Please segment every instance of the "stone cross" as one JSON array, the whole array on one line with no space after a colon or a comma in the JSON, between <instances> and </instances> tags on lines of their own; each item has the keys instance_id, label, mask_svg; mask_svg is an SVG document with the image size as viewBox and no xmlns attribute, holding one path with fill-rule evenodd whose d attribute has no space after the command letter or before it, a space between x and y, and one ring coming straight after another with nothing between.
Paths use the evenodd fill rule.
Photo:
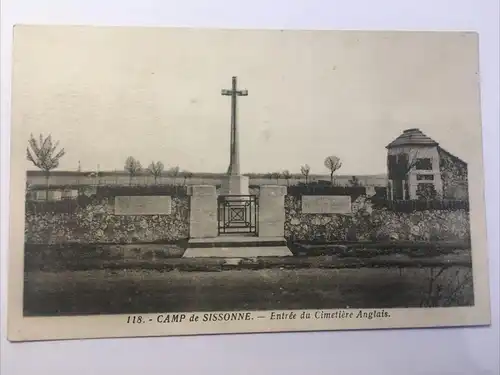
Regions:
<instances>
[{"instance_id":1,"label":"stone cross","mask_svg":"<svg viewBox=\"0 0 500 375\"><path fill-rule=\"evenodd\" d=\"M239 150L238 138L237 123L237 105L236 100L238 96L248 96L248 90L237 90L237 77L232 76L232 87L230 90L226 89L222 90L221 94L225 96L231 96L231 129L230 152L230 162L229 167L227 173L229 175L240 175Z\"/></svg>"}]
</instances>

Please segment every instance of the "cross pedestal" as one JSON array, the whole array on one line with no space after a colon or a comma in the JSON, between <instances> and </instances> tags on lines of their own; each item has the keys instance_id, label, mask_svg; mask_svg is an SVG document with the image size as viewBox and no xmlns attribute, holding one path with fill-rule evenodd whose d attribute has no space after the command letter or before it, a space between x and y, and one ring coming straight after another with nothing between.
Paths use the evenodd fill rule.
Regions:
<instances>
[{"instance_id":1,"label":"cross pedestal","mask_svg":"<svg viewBox=\"0 0 500 375\"><path fill-rule=\"evenodd\" d=\"M233 175L224 176L220 192L221 195L249 195L249 176Z\"/></svg>"}]
</instances>

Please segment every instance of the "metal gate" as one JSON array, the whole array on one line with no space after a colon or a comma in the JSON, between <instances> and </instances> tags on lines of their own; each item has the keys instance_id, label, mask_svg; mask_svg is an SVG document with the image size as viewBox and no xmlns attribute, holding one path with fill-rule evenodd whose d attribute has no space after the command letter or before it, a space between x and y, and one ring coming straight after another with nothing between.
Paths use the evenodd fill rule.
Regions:
<instances>
[{"instance_id":1,"label":"metal gate","mask_svg":"<svg viewBox=\"0 0 500 375\"><path fill-rule=\"evenodd\" d=\"M218 197L218 234L245 234L258 235L258 207L257 197L254 195L222 195Z\"/></svg>"}]
</instances>

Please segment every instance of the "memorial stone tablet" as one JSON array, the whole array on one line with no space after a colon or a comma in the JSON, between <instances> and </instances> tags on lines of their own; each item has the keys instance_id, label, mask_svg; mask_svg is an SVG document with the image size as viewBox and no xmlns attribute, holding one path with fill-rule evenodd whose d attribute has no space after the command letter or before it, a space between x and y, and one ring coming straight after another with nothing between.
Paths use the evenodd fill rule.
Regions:
<instances>
[{"instance_id":1,"label":"memorial stone tablet","mask_svg":"<svg viewBox=\"0 0 500 375\"><path fill-rule=\"evenodd\" d=\"M311 214L351 214L351 196L332 196L302 196L302 213Z\"/></svg>"},{"instance_id":2,"label":"memorial stone tablet","mask_svg":"<svg viewBox=\"0 0 500 375\"><path fill-rule=\"evenodd\" d=\"M115 199L115 204L114 209L115 215L169 215L171 212L171 196L117 196Z\"/></svg>"}]
</instances>

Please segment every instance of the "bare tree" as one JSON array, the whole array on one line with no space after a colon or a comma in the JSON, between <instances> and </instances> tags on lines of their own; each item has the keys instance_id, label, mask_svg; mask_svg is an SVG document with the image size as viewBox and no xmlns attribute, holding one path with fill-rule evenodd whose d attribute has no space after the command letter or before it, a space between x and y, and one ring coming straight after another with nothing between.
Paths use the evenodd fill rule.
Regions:
<instances>
[{"instance_id":1,"label":"bare tree","mask_svg":"<svg viewBox=\"0 0 500 375\"><path fill-rule=\"evenodd\" d=\"M48 200L50 170L51 171L59 166L59 161L65 154L64 147L58 151L57 150L59 146L59 141L53 142L50 133L45 139L41 133L38 142L35 138L31 133L28 141L27 154L27 160L32 162L35 166L44 172L46 180L46 200Z\"/></svg>"},{"instance_id":2,"label":"bare tree","mask_svg":"<svg viewBox=\"0 0 500 375\"><path fill-rule=\"evenodd\" d=\"M457 269L453 269L448 265L444 265L440 267L429 267L430 274L428 280L429 282L427 291L423 293L420 305L422 307L447 307L461 305L470 301L470 297L473 287L472 270L469 268L461 267Z\"/></svg>"},{"instance_id":3,"label":"bare tree","mask_svg":"<svg viewBox=\"0 0 500 375\"><path fill-rule=\"evenodd\" d=\"M310 166L306 164L302 166L301 165L300 171L301 169L301 173L305 178L306 184L308 183L310 171Z\"/></svg>"},{"instance_id":4,"label":"bare tree","mask_svg":"<svg viewBox=\"0 0 500 375\"><path fill-rule=\"evenodd\" d=\"M152 161L148 167L147 169L150 174L154 177L154 181L156 185L157 184L157 180L159 176L160 177L164 169L164 165L161 161L157 161L157 162Z\"/></svg>"},{"instance_id":5,"label":"bare tree","mask_svg":"<svg viewBox=\"0 0 500 375\"><path fill-rule=\"evenodd\" d=\"M130 156L126 159L124 168L129 174L129 186L130 184L131 186L133 177L134 177L142 170L142 166L140 162L133 157L131 156Z\"/></svg>"},{"instance_id":6,"label":"bare tree","mask_svg":"<svg viewBox=\"0 0 500 375\"><path fill-rule=\"evenodd\" d=\"M290 172L291 171L286 170L285 169L282 173L283 178L286 180L287 184L288 187L289 185L289 180L290 180L292 176Z\"/></svg>"},{"instance_id":7,"label":"bare tree","mask_svg":"<svg viewBox=\"0 0 500 375\"><path fill-rule=\"evenodd\" d=\"M333 155L326 157L326 158L324 162L325 167L329 169L330 173L330 180L333 187L333 178L334 172L341 168L342 164L339 157Z\"/></svg>"},{"instance_id":8,"label":"bare tree","mask_svg":"<svg viewBox=\"0 0 500 375\"><path fill-rule=\"evenodd\" d=\"M407 162L402 164L401 172L403 177L406 178L416 165L419 159L418 157L419 153L419 149L418 151L417 149L413 155L403 153L399 153L398 156L401 155L407 155Z\"/></svg>"},{"instance_id":9,"label":"bare tree","mask_svg":"<svg viewBox=\"0 0 500 375\"><path fill-rule=\"evenodd\" d=\"M172 177L173 177L173 183L175 186L176 182L176 178L178 177L180 170L181 169L177 166L173 167L168 170L168 175Z\"/></svg>"}]
</instances>

